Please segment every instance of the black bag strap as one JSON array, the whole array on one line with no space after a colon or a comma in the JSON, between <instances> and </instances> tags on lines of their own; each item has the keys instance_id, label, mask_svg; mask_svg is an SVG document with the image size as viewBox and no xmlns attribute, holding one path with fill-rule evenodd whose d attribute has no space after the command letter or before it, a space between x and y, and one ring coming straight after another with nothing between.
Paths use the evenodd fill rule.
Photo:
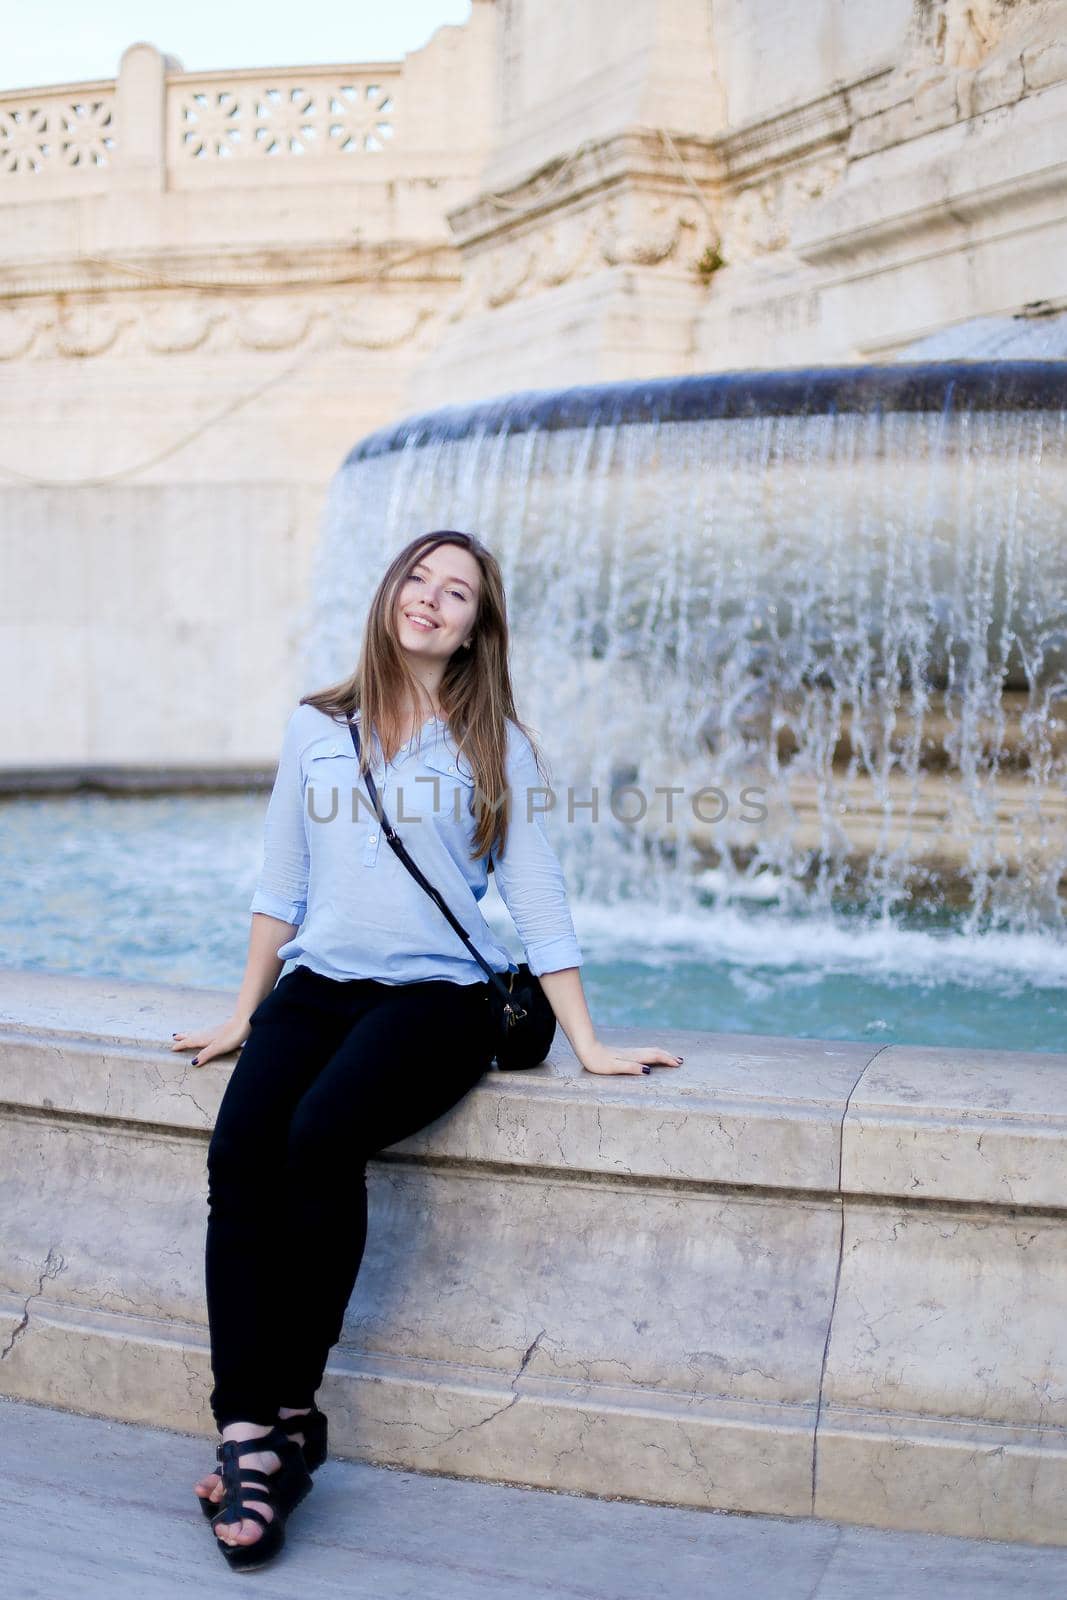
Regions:
<instances>
[{"instance_id":1,"label":"black bag strap","mask_svg":"<svg viewBox=\"0 0 1067 1600\"><path fill-rule=\"evenodd\" d=\"M509 973L509 983L505 984L500 975L491 968L477 949L439 891L431 884L411 857L384 810L369 767L363 776L375 814L391 848L411 875L435 902L505 1000L505 1009L511 1013L516 1022L525 1016L525 1011L518 1006L510 991L510 982L515 975ZM348 725L358 760L361 753L360 737L355 722L350 720Z\"/></svg>"}]
</instances>

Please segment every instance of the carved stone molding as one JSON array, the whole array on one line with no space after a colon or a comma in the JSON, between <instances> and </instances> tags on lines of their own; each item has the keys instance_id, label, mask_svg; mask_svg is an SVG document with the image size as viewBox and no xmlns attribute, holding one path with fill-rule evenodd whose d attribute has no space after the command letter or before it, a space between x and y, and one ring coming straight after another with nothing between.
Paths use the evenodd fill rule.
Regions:
<instances>
[{"instance_id":1,"label":"carved stone molding","mask_svg":"<svg viewBox=\"0 0 1067 1600\"><path fill-rule=\"evenodd\" d=\"M463 261L463 286L450 308L450 321L530 297L612 267L668 268L693 277L702 251L719 240L713 207L722 170L706 142L672 137L656 130L635 130L583 146L567 157L546 166L504 194L484 194L448 216Z\"/></svg>"},{"instance_id":2,"label":"carved stone molding","mask_svg":"<svg viewBox=\"0 0 1067 1600\"><path fill-rule=\"evenodd\" d=\"M279 351L322 343L366 350L390 350L412 341L428 322L443 315L444 303L437 295L381 293L371 299L365 292L354 295L269 297L152 295L91 296L72 303L69 299L23 303L0 308L0 360L97 357L108 354L124 357L145 352L162 356L205 350Z\"/></svg>"},{"instance_id":3,"label":"carved stone molding","mask_svg":"<svg viewBox=\"0 0 1067 1600\"><path fill-rule=\"evenodd\" d=\"M727 184L732 185L765 176L774 169L823 155L844 146L848 141L855 118L857 96L870 92L890 75L886 69L774 116L732 130L715 143Z\"/></svg>"},{"instance_id":4,"label":"carved stone molding","mask_svg":"<svg viewBox=\"0 0 1067 1600\"><path fill-rule=\"evenodd\" d=\"M195 293L234 289L284 292L306 286L454 283L458 278L457 254L450 243L420 245L361 245L344 248L326 245L293 252L284 249L221 253L204 250L168 251L165 256L155 253L101 256L79 255L59 261L44 260L22 265L0 265L0 303L45 295L83 295L170 290Z\"/></svg>"},{"instance_id":5,"label":"carved stone molding","mask_svg":"<svg viewBox=\"0 0 1067 1600\"><path fill-rule=\"evenodd\" d=\"M588 199L620 189L652 190L662 195L689 196L692 201L694 188L712 202L723 175L721 160L710 142L662 133L658 130L634 129L600 141L587 141L570 154L545 166L511 189L497 194L485 194L449 213L448 222L457 246L464 252L499 235L528 229L547 214L583 205Z\"/></svg>"},{"instance_id":6,"label":"carved stone molding","mask_svg":"<svg viewBox=\"0 0 1067 1600\"><path fill-rule=\"evenodd\" d=\"M43 309L29 306L0 306L0 360L12 360L28 355L48 314Z\"/></svg>"},{"instance_id":7,"label":"carved stone molding","mask_svg":"<svg viewBox=\"0 0 1067 1600\"><path fill-rule=\"evenodd\" d=\"M450 213L448 221L463 257L464 283L450 310L451 320L527 297L612 265L665 266L695 276L697 263L710 245L732 264L786 248L795 216L835 188L844 173L857 95L888 78L888 68L799 106L712 140L685 138L654 129L638 129L583 145L501 194L486 194Z\"/></svg>"},{"instance_id":8,"label":"carved stone molding","mask_svg":"<svg viewBox=\"0 0 1067 1600\"><path fill-rule=\"evenodd\" d=\"M780 170L730 193L724 203L723 250L726 261L733 265L785 249L789 245L794 223L807 207L831 192L844 174L846 163L845 149L839 144L835 150L821 158Z\"/></svg>"},{"instance_id":9,"label":"carved stone molding","mask_svg":"<svg viewBox=\"0 0 1067 1600\"><path fill-rule=\"evenodd\" d=\"M553 219L541 228L508 235L467 255L463 288L449 311L452 322L483 309L496 309L516 299L530 297L610 267L624 266L661 267L669 264L692 276L710 224L696 200L631 194L601 201Z\"/></svg>"},{"instance_id":10,"label":"carved stone molding","mask_svg":"<svg viewBox=\"0 0 1067 1600\"><path fill-rule=\"evenodd\" d=\"M856 99L855 124L849 142L849 158L854 161L1013 104L1026 96L1067 79L1067 3L1063 0L949 0L934 0L918 10L908 51L895 71L866 86Z\"/></svg>"},{"instance_id":11,"label":"carved stone molding","mask_svg":"<svg viewBox=\"0 0 1067 1600\"><path fill-rule=\"evenodd\" d=\"M38 329L38 341L43 334L47 342L50 336L52 353L62 356L82 358L101 355L110 351L114 348L123 330L131 325L133 318L114 307L86 302L81 304L60 304L52 318L43 320Z\"/></svg>"},{"instance_id":12,"label":"carved stone molding","mask_svg":"<svg viewBox=\"0 0 1067 1600\"><path fill-rule=\"evenodd\" d=\"M139 331L145 347L154 354L182 353L202 348L219 318L219 310L209 302L199 302L176 298L165 302L146 306L141 314Z\"/></svg>"}]
</instances>

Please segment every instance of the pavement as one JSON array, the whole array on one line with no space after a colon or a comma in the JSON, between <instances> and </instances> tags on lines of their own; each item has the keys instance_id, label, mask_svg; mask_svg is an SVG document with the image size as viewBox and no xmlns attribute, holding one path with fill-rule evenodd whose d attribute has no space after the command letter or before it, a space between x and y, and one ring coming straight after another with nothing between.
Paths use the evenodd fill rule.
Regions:
<instances>
[{"instance_id":1,"label":"pavement","mask_svg":"<svg viewBox=\"0 0 1067 1600\"><path fill-rule=\"evenodd\" d=\"M243 1576L228 1570L193 1496L192 1483L213 1461L212 1442L156 1429L94 1419L0 1398L0 1595L9 1600L204 1600L233 1595L241 1577L261 1597L307 1600L475 1600L809 1600L1056 1600L1067 1595L1067 1549L871 1530L816 1521L745 1516L533 1490L330 1460L316 1474L314 1491L287 1523L287 1546L271 1565Z\"/></svg>"}]
</instances>

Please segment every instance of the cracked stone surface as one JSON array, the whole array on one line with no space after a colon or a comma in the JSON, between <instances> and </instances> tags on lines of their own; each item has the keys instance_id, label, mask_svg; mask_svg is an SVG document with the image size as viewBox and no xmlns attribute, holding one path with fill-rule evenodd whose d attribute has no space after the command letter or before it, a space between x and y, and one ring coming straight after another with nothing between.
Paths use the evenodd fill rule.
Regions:
<instances>
[{"instance_id":1,"label":"cracked stone surface","mask_svg":"<svg viewBox=\"0 0 1067 1600\"><path fill-rule=\"evenodd\" d=\"M303 1600L467 1600L484 1595L496 1600L737 1600L979 1600L1047 1600L1062 1589L1063 1552L981 1541L884 1532L817 1521L747 1517L530 1490L329 1460L316 1475L314 1491L289 1521L286 1548L276 1562L254 1575L257 1596L289 1600L297 1587ZM206 1600L232 1595L234 1579L212 1547L213 1535L193 1503L192 1484L205 1465L204 1440L0 1400L5 1472L0 1507L0 1583L10 1600L124 1600L183 1600L192 1591ZM124 1507L120 1533L115 1507Z\"/></svg>"},{"instance_id":2,"label":"cracked stone surface","mask_svg":"<svg viewBox=\"0 0 1067 1600\"><path fill-rule=\"evenodd\" d=\"M337 1449L372 1463L644 1500L1067 1544L1067 1372L1061 1331L1067 1318L1067 1217L1048 1189L1067 1156L1067 1058L690 1033L684 1070L636 1080L584 1075L565 1045L530 1075L489 1074L449 1115L370 1163L368 1249L326 1381ZM196 1069L165 1045L172 1026L212 1016L217 998L159 986L0 973L0 1392L131 1420L207 1429L208 1374L202 1276L207 1140L229 1066Z\"/></svg>"},{"instance_id":3,"label":"cracked stone surface","mask_svg":"<svg viewBox=\"0 0 1067 1600\"><path fill-rule=\"evenodd\" d=\"M17 1342L25 1332L29 1324L30 1307L34 1299L41 1295L45 1282L58 1276L66 1267L63 1256L51 1245L36 1280L36 1286L26 1298L20 1316L15 1324L9 1337L0 1351L0 1360L8 1359Z\"/></svg>"},{"instance_id":4,"label":"cracked stone surface","mask_svg":"<svg viewBox=\"0 0 1067 1600\"><path fill-rule=\"evenodd\" d=\"M848 1107L842 1162L847 1187L860 1187L866 1194L905 1195L911 1199L982 1201L1000 1204L1063 1207L1064 1150L1067 1145L1067 1055L986 1050L957 1051L915 1046L890 1046L871 1063Z\"/></svg>"}]
</instances>

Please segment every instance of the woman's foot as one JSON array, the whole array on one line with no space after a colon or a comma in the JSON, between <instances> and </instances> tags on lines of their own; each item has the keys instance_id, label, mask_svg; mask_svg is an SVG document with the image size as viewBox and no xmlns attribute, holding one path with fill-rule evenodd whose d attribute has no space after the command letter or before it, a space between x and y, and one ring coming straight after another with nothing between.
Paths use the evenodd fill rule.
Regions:
<instances>
[{"instance_id":1,"label":"woman's foot","mask_svg":"<svg viewBox=\"0 0 1067 1600\"><path fill-rule=\"evenodd\" d=\"M262 1537L266 1529L250 1517L234 1523L215 1523L215 1532L219 1540L232 1546L253 1544ZM235 1423L224 1428L221 1435L223 1442L234 1441L239 1443L267 1436L272 1432L271 1428L249 1423ZM250 1452L241 1457L241 1470L253 1469L269 1475L279 1471L281 1464L280 1459L273 1451ZM274 1508L269 1502L249 1500L245 1501L248 1509L258 1510L270 1523L274 1516Z\"/></svg>"},{"instance_id":2,"label":"woman's foot","mask_svg":"<svg viewBox=\"0 0 1067 1600\"><path fill-rule=\"evenodd\" d=\"M218 1537L232 1544L246 1544L254 1542L264 1531L260 1525L251 1519L246 1519L239 1523L219 1525L216 1530ZM221 1474L212 1471L196 1483L195 1491L199 1498L221 1508L224 1495ZM228 1426L223 1431L221 1438L242 1441L264 1436L270 1432L270 1428L260 1425L239 1423ZM250 1453L242 1459L242 1464L270 1474L278 1470L281 1461L273 1451L259 1453ZM279 1407L279 1419L308 1414L311 1408L299 1410ZM263 1502L248 1502L272 1520L273 1516L272 1508ZM297 1432L293 1437L298 1445L303 1446L305 1437Z\"/></svg>"}]
</instances>

